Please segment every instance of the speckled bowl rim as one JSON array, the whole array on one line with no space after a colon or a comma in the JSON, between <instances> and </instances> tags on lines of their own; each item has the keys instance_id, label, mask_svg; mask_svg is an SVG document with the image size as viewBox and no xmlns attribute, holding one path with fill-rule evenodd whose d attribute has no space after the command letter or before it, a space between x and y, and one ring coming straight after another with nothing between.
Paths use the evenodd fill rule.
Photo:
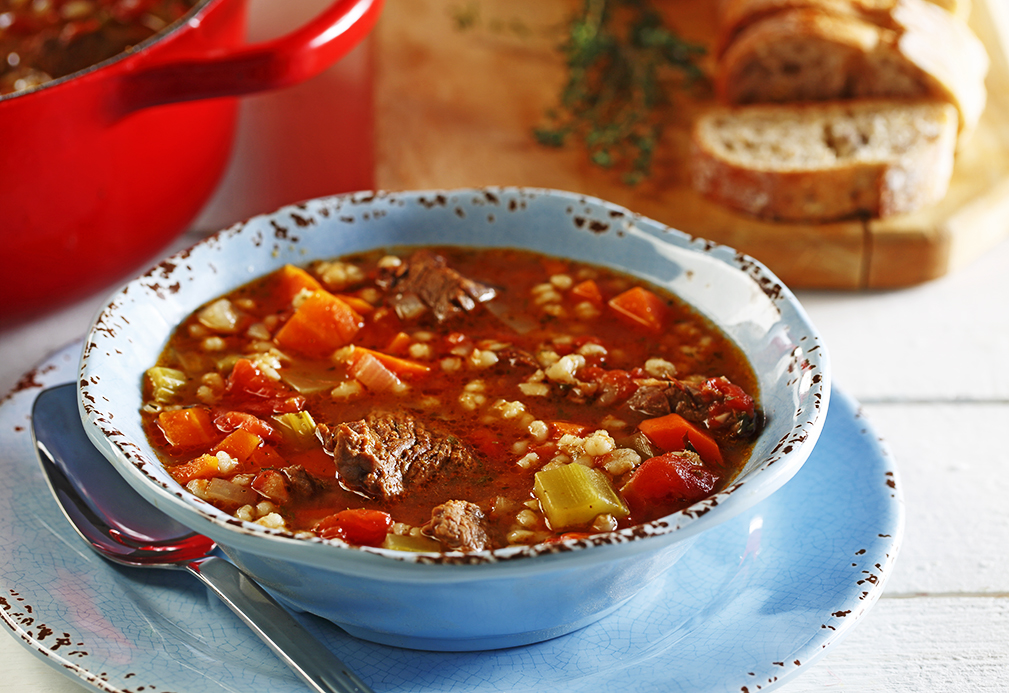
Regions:
<instances>
[{"instance_id":1,"label":"speckled bowl rim","mask_svg":"<svg viewBox=\"0 0 1009 693\"><path fill-rule=\"evenodd\" d=\"M690 537L745 510L785 484L806 460L822 430L830 395L829 356L820 336L791 291L760 262L728 247L692 236L593 196L540 188L492 187L398 192L360 192L313 199L227 228L168 258L111 295L96 316L86 338L81 360L78 393L82 420L90 438L135 489L169 515L218 541L223 547L364 574L378 565L405 564L460 566L520 564L529 569L530 559L592 561L617 553L637 553ZM714 259L749 279L778 311L783 322L794 331L789 387L804 389L792 418L797 424L783 433L760 463L749 462L743 473L723 490L679 512L634 527L575 540L470 553L410 553L370 547L352 547L335 540L295 538L293 534L242 521L187 493L170 478L145 441L134 441L116 426L116 413L108 392L103 391L101 374L111 354L127 346L117 342L118 333L132 328L117 311L140 295L161 299L179 291L172 274L179 268L189 269L199 253L221 251L236 236L280 248L296 247L302 234L317 224L379 219L411 204L428 209L451 206L463 198L487 206L491 214L520 210L543 196L567 203L574 225L592 234L645 235L660 243ZM356 247L326 255L305 255L303 262L360 250ZM266 269L232 284L236 287L270 270ZM223 292L205 294L202 303ZM465 216L463 206L456 206L456 215ZM589 261L607 265L607 258Z\"/></svg>"}]
</instances>

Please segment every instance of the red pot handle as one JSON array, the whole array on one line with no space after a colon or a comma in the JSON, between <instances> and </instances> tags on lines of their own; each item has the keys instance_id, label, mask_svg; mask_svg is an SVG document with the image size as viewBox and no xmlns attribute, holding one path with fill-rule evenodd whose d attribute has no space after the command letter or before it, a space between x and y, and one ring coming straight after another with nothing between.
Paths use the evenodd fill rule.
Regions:
<instances>
[{"instance_id":1,"label":"red pot handle","mask_svg":"<svg viewBox=\"0 0 1009 693\"><path fill-rule=\"evenodd\" d=\"M152 106L214 97L243 95L293 85L320 73L352 49L370 32L379 17L384 0L336 0L323 12L307 24L291 33L273 40L218 52L205 59L180 60L147 66L140 64L124 78L119 94L119 115Z\"/></svg>"}]
</instances>

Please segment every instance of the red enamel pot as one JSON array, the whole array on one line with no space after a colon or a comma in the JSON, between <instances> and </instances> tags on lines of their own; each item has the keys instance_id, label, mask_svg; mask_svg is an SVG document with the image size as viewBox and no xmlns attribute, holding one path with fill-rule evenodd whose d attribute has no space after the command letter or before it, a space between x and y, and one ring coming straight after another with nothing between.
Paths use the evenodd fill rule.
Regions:
<instances>
[{"instance_id":1,"label":"red enamel pot","mask_svg":"<svg viewBox=\"0 0 1009 693\"><path fill-rule=\"evenodd\" d=\"M237 96L293 85L324 70L359 43L377 22L383 0L336 0L312 21L284 37L258 44L245 44L246 0L204 0L179 22L127 53L35 89L0 97L0 253L0 320L18 319L106 285L146 262L186 228L212 194L229 160L237 115Z\"/></svg>"}]
</instances>

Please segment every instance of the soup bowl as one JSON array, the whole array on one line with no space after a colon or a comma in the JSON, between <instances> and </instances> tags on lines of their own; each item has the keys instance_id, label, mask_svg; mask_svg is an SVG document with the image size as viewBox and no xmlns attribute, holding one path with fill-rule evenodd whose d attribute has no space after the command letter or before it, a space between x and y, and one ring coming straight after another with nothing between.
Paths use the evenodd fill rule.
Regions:
<instances>
[{"instance_id":1,"label":"soup bowl","mask_svg":"<svg viewBox=\"0 0 1009 693\"><path fill-rule=\"evenodd\" d=\"M80 412L89 437L133 487L160 509L215 541L232 560L293 608L316 614L367 640L411 648L441 650L477 650L520 645L558 636L594 622L626 602L679 559L699 535L761 501L787 482L805 462L821 431L829 400L829 364L823 342L791 292L758 262L731 249L689 236L608 202L572 193L539 189L497 188L387 193L359 193L307 201L229 228L170 258L113 294L98 314L84 344L79 381ZM346 545L334 540L304 538L237 519L189 493L167 472L146 437L141 419L143 375L159 356L176 325L200 305L277 268L379 248L429 245L527 249L624 271L673 292L714 323L739 346L757 374L764 424L741 471L723 490L673 514L626 529L552 543L473 552L416 553Z\"/></svg>"}]
</instances>

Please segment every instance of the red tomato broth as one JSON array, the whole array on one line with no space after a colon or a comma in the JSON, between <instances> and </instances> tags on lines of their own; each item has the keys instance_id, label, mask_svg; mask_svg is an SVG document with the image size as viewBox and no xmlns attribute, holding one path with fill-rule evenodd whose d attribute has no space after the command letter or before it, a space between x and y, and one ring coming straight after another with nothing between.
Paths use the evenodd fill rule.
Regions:
<instances>
[{"instance_id":1,"label":"red tomato broth","mask_svg":"<svg viewBox=\"0 0 1009 693\"><path fill-rule=\"evenodd\" d=\"M308 535L319 522L346 509L378 510L390 514L394 534L425 533L434 507L449 500L465 500L479 506L487 541L478 548L496 548L513 543L534 543L624 527L637 521L634 516L603 518L602 525L552 527L532 492L535 472L554 464L565 443L606 429L617 450L640 450L638 464L666 452L654 441L641 442L638 423L657 417L628 408L628 395L656 379L644 369L649 359L661 359L675 367L675 379L725 377L736 387L723 389L757 399L756 378L738 347L678 298L632 277L601 268L517 250L435 249L454 271L497 291L494 299L439 322L428 308L417 317L401 318L387 304L387 292L375 284L385 250L344 258L339 263L357 268L348 284L332 279L331 265L316 263L306 269L329 292L372 304L351 341L359 358L364 349L428 367L399 367L395 360L380 359L400 383L398 391L371 392L353 378L354 351L341 362L327 355L316 359L297 349L277 349L271 340L295 315L289 268L252 282L227 295L235 320L224 329L207 327L196 310L173 334L157 365L182 371L186 378L165 403L153 400L151 379L145 382L145 426L168 469L190 461L205 451L171 447L156 423L161 410L198 405L218 412L245 411L276 428L273 417L294 402L318 424L333 426L365 419L372 411L405 411L471 450L477 461L471 473L442 475L435 483L417 484L400 498L379 498L338 480L337 465L317 434L293 445L289 440L264 440L288 466L300 465L319 485L309 497L273 506L285 530ZM722 455L722 464L704 460L705 472L717 478L713 491L723 488L744 464L752 444L752 435L733 436L709 429ZM237 363L256 360L256 353L273 353L265 359L279 365L272 389L243 399L241 388L227 389ZM606 302L638 286L662 299L662 310L650 309L649 320L662 313L662 329L612 314ZM545 363L580 353L586 364L575 372L595 379L571 385L543 376L531 384L537 373L552 372ZM605 472L618 493L634 473L619 467L613 475L604 466L616 453L589 455L592 466ZM676 498L647 513L648 519L680 510L698 499ZM263 471L248 460L230 474L238 481ZM508 365L510 349L537 358L533 365ZM709 411L720 413L746 408L738 402L714 402ZM520 385L547 384L549 396L525 395ZM590 280L603 299L587 300L584 282ZM536 421L546 424L547 433L536 438L530 432ZM487 366L480 357L491 352L498 361ZM761 416L750 401L753 429ZM350 397L334 396L348 388L357 392ZM395 253L410 264L410 250ZM521 465L532 452L539 459ZM303 299L315 286L304 285Z\"/></svg>"}]
</instances>

